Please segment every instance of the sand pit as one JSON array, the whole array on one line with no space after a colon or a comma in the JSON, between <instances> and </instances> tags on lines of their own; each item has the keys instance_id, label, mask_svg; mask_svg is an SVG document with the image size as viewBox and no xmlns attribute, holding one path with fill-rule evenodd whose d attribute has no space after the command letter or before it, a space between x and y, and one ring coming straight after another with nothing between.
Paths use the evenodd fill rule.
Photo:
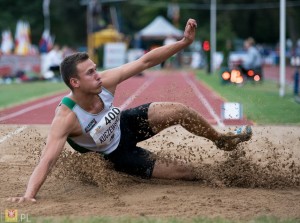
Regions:
<instances>
[{"instance_id":1,"label":"sand pit","mask_svg":"<svg viewBox=\"0 0 300 223\"><path fill-rule=\"evenodd\" d=\"M214 145L203 138L195 137L178 126L168 129L151 139L141 143L142 146L151 150L161 157L180 160L182 162L194 164L200 180L193 182L158 180L143 180L113 171L110 165L100 157L94 154L80 155L70 152L68 145L54 170L41 189L37 197L38 202L34 204L13 204L6 201L7 196L23 195L29 177L38 159L40 151L44 144L49 125L27 126L20 133L11 134L22 126L0 125L0 170L1 174L0 209L2 213L6 208L18 209L19 213L26 213L30 216L60 216L64 215L83 216L111 216L194 217L198 216L209 217L223 217L231 219L252 219L260 216L269 215L281 218L300 218L300 127L280 126L253 126L254 134L252 141L242 144L235 152L224 152L216 149Z\"/></svg>"}]
</instances>

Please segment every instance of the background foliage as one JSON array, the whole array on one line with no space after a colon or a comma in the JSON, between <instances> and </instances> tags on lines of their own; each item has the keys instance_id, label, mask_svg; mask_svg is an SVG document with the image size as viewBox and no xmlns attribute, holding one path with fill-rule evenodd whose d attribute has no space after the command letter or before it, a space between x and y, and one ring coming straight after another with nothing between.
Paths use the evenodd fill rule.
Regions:
<instances>
[{"instance_id":1,"label":"background foliage","mask_svg":"<svg viewBox=\"0 0 300 223\"><path fill-rule=\"evenodd\" d=\"M226 39L231 39L235 37L242 38L253 36L259 43L263 43L275 45L279 39L279 1L271 0L217 0L218 6L217 16L218 38L218 50L222 50L226 43ZM99 0L105 8L108 4L114 4L117 9L119 17L121 31L127 35L132 37L136 32L148 24L159 14L167 17L167 11L168 3L173 2L181 5L179 24L179 28L183 28L187 19L191 17L196 19L199 23L198 36L201 39L209 39L209 24L210 14L209 9L210 1L208 0L146 0L128 0L110 3L106 0ZM56 42L62 45L66 44L72 46L81 46L86 45L86 35L87 31L86 18L86 6L82 4L83 0L70 0L66 1L56 0L51 0L50 7L51 33L55 35ZM0 31L9 28L14 34L16 23L20 18L30 23L32 35L32 43L37 44L44 28L44 20L42 10L42 0L0 0ZM300 37L299 31L300 21L300 2L296 0L287 0L287 37L292 39L295 44ZM293 7L289 6L293 3Z\"/></svg>"}]
</instances>

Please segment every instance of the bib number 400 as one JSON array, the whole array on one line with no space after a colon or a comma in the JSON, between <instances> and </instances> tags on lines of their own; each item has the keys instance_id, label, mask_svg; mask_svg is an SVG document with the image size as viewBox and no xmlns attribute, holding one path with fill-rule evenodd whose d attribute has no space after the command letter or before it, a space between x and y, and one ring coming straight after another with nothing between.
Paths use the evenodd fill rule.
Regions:
<instances>
[{"instance_id":1,"label":"bib number 400","mask_svg":"<svg viewBox=\"0 0 300 223\"><path fill-rule=\"evenodd\" d=\"M108 125L113 121L114 121L119 114L120 114L120 110L117 108L113 108L112 110L111 108L111 112L110 110L105 117L106 126L107 125Z\"/></svg>"}]
</instances>

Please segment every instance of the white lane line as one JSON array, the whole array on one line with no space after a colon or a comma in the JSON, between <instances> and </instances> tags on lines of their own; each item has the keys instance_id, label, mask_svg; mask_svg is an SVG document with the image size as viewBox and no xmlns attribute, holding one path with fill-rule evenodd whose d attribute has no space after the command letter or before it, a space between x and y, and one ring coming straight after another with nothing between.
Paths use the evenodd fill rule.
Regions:
<instances>
[{"instance_id":1,"label":"white lane line","mask_svg":"<svg viewBox=\"0 0 300 223\"><path fill-rule=\"evenodd\" d=\"M4 142L5 141L9 138L13 136L14 135L18 134L19 133L27 128L27 126L22 126L20 127L14 131L5 136L1 138L0 139L0 143Z\"/></svg>"},{"instance_id":2,"label":"white lane line","mask_svg":"<svg viewBox=\"0 0 300 223\"><path fill-rule=\"evenodd\" d=\"M62 96L58 96L49 100L38 103L15 112L4 116L0 117L0 122L4 121L5 120L10 119L23 114L39 108L53 103L57 102L61 100ZM127 106L133 102L135 98L139 96L145 89L149 87L152 82L154 81L156 76L154 75L153 75L141 86L125 101L123 103L120 107L122 109L126 108Z\"/></svg>"},{"instance_id":3,"label":"white lane line","mask_svg":"<svg viewBox=\"0 0 300 223\"><path fill-rule=\"evenodd\" d=\"M133 102L136 97L137 97L151 85L149 84L153 84L151 83L156 79L156 75L151 76L143 85L142 85L126 100L122 103L123 104L119 106L121 110L125 109L127 107Z\"/></svg>"},{"instance_id":4,"label":"white lane line","mask_svg":"<svg viewBox=\"0 0 300 223\"><path fill-rule=\"evenodd\" d=\"M42 102L39 103L25 108L21 110L15 112L5 116L0 117L0 122L6 120L23 114L31 111L37 109L46 105L53 104L51 103L57 102L61 100L61 96L59 96L54 98L53 98L49 100ZM21 127L12 132L5 136L1 138L0 139L0 143L4 142L5 141L9 138L19 133L27 128L27 126L21 126Z\"/></svg>"},{"instance_id":5,"label":"white lane line","mask_svg":"<svg viewBox=\"0 0 300 223\"><path fill-rule=\"evenodd\" d=\"M7 115L0 117L0 122L1 122L5 120L10 119L23 114L39 108L57 102L61 100L62 96L58 96L58 97L53 98L49 100L38 103L20 110L15 112L8 115Z\"/></svg>"},{"instance_id":6,"label":"white lane line","mask_svg":"<svg viewBox=\"0 0 300 223\"><path fill-rule=\"evenodd\" d=\"M36 104L11 114L1 117L0 120L1 121L12 118L17 116L28 112L41 107L51 104L60 100L61 100L62 97L60 96L57 97L56 97L47 101ZM134 99L140 95L144 90L146 90L155 79L155 76L153 76L149 79L139 88L120 106L121 110L125 108L134 101ZM4 142L6 140L14 135L16 135L28 127L26 126L22 126L9 134L1 138L0 139L0 143Z\"/></svg>"},{"instance_id":7,"label":"white lane line","mask_svg":"<svg viewBox=\"0 0 300 223\"><path fill-rule=\"evenodd\" d=\"M218 126L221 127L225 127L224 123L223 122L219 117L213 108L205 97L200 91L192 80L189 78L187 73L181 73L185 80L190 86L200 101L205 107L211 115L215 120L216 121Z\"/></svg>"}]
</instances>

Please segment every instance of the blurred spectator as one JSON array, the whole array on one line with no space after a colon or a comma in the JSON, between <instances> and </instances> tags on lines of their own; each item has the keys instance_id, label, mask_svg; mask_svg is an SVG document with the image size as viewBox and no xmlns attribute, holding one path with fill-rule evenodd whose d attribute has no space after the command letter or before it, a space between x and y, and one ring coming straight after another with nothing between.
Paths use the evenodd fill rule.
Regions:
<instances>
[{"instance_id":1,"label":"blurred spectator","mask_svg":"<svg viewBox=\"0 0 300 223\"><path fill-rule=\"evenodd\" d=\"M67 46L63 46L61 51L62 55L61 54L62 58L63 59L68 56L74 53L75 53L75 51Z\"/></svg>"},{"instance_id":2,"label":"blurred spectator","mask_svg":"<svg viewBox=\"0 0 300 223\"><path fill-rule=\"evenodd\" d=\"M63 56L62 51L61 51L59 46L58 45L54 45L54 46L50 52L46 55L46 61L47 67L46 71L43 76L44 76L45 79L51 79L59 77L59 68L60 64L63 59Z\"/></svg>"},{"instance_id":3,"label":"blurred spectator","mask_svg":"<svg viewBox=\"0 0 300 223\"><path fill-rule=\"evenodd\" d=\"M255 42L253 38L251 37L250 37L244 41L244 47L247 51L247 53L245 57L244 57L241 65L240 66L242 73L247 74L249 70L252 70L260 76L260 80L263 80L263 71L262 67L263 61L262 56L259 51L255 45Z\"/></svg>"},{"instance_id":4,"label":"blurred spectator","mask_svg":"<svg viewBox=\"0 0 300 223\"><path fill-rule=\"evenodd\" d=\"M258 50L255 46L255 42L253 38L249 37L244 43L244 46L247 51L247 55L245 58L245 59L242 64L243 68L248 69L246 70L261 68L262 64L262 58Z\"/></svg>"}]
</instances>

